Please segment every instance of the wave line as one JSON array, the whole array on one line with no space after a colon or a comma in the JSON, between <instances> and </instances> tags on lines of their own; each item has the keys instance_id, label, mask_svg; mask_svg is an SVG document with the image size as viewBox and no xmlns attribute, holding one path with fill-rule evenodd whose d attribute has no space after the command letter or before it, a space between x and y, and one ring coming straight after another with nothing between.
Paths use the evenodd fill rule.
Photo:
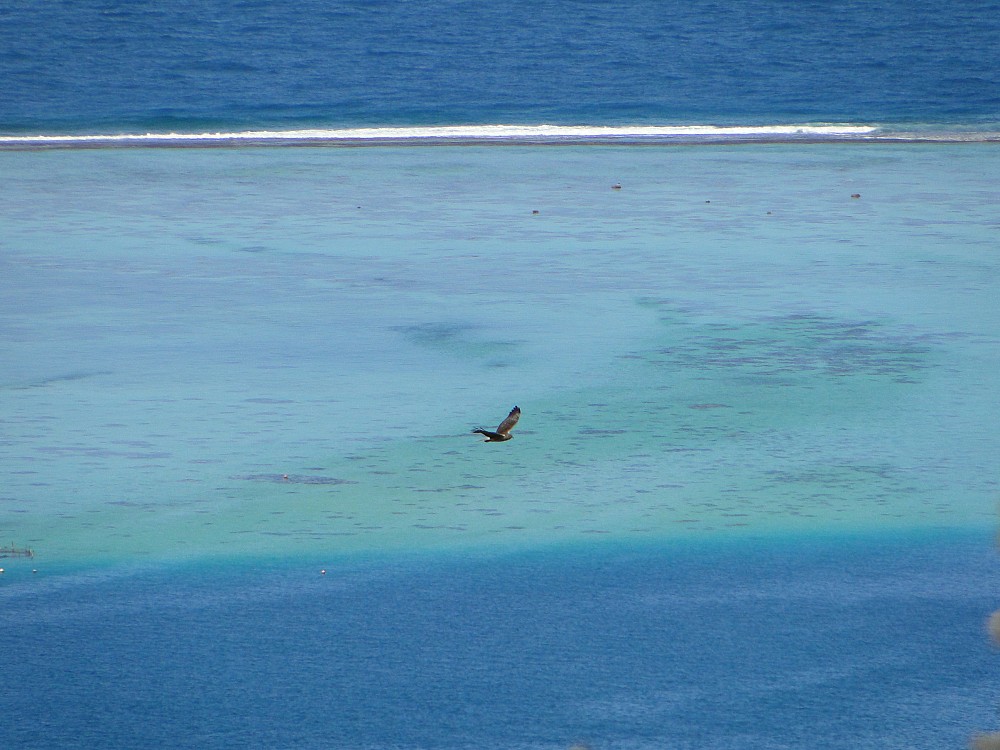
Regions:
<instances>
[{"instance_id":1,"label":"wave line","mask_svg":"<svg viewBox=\"0 0 1000 750\"><path fill-rule=\"evenodd\" d=\"M574 141L597 142L626 142L717 139L722 140L747 140L846 139L873 136L879 129L873 125L839 124L736 126L688 125L589 126L583 125L498 125L419 126L415 127L368 127L332 129L260 130L226 132L160 133L0 135L0 147L152 145L202 145L252 143L294 144L311 143L462 142L559 142Z\"/></svg>"}]
</instances>

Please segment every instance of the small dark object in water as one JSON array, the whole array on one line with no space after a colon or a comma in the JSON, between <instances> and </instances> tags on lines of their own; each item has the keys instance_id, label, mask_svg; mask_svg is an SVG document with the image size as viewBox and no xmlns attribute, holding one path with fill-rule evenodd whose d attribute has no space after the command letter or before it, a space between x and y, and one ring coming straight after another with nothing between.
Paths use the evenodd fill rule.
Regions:
<instances>
[{"instance_id":1,"label":"small dark object in water","mask_svg":"<svg viewBox=\"0 0 1000 750\"><path fill-rule=\"evenodd\" d=\"M12 544L7 547L0 547L0 558L21 557L33 558L34 554L33 550L29 548L17 548Z\"/></svg>"},{"instance_id":2,"label":"small dark object in water","mask_svg":"<svg viewBox=\"0 0 1000 750\"><path fill-rule=\"evenodd\" d=\"M860 199L861 197L860 193L855 193L851 195L852 200L853 199Z\"/></svg>"}]
</instances>

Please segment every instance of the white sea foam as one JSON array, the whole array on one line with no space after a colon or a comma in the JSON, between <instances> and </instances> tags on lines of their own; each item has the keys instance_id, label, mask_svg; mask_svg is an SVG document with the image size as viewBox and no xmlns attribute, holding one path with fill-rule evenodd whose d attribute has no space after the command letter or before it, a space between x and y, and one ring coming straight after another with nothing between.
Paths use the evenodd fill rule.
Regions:
<instances>
[{"instance_id":1,"label":"white sea foam","mask_svg":"<svg viewBox=\"0 0 1000 750\"><path fill-rule=\"evenodd\" d=\"M753 140L842 139L871 137L878 132L877 126L853 124L785 124L750 126L682 125L595 126L583 125L509 125L496 124L410 127L379 127L332 129L259 130L232 132L162 133L0 135L0 146L10 147L96 145L164 145L250 143L297 143L466 142L564 142L568 141L609 142L692 140Z\"/></svg>"}]
</instances>

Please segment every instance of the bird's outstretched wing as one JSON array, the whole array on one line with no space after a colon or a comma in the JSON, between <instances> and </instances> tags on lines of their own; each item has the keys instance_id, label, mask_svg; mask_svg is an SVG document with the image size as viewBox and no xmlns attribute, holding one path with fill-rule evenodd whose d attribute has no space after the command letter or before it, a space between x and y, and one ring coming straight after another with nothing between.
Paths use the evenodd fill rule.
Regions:
<instances>
[{"instance_id":1,"label":"bird's outstretched wing","mask_svg":"<svg viewBox=\"0 0 1000 750\"><path fill-rule=\"evenodd\" d=\"M498 433L486 430L481 428L472 429L472 433L476 433L484 435L487 439L487 441L504 441L505 436L501 435Z\"/></svg>"},{"instance_id":2,"label":"bird's outstretched wing","mask_svg":"<svg viewBox=\"0 0 1000 750\"><path fill-rule=\"evenodd\" d=\"M496 431L499 435L508 435L518 421L520 414L520 410L518 406L515 406L510 412L506 418L501 422Z\"/></svg>"}]
</instances>

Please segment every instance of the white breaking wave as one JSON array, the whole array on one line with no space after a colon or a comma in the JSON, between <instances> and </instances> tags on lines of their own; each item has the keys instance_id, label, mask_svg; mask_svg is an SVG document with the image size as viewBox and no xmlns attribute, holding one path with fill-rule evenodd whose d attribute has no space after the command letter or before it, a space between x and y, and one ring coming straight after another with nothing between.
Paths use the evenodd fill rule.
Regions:
<instances>
[{"instance_id":1,"label":"white breaking wave","mask_svg":"<svg viewBox=\"0 0 1000 750\"><path fill-rule=\"evenodd\" d=\"M241 142L266 143L413 142L453 141L476 142L518 141L529 142L557 142L571 140L603 142L624 141L702 139L748 139L773 140L811 138L846 138L872 136L878 128L870 125L840 124L739 126L688 125L657 126L653 125L629 126L511 125L489 125L400 127L377 127L334 129L267 130L230 132L61 135L0 135L0 145L14 146L146 144L150 145L236 143Z\"/></svg>"}]
</instances>

